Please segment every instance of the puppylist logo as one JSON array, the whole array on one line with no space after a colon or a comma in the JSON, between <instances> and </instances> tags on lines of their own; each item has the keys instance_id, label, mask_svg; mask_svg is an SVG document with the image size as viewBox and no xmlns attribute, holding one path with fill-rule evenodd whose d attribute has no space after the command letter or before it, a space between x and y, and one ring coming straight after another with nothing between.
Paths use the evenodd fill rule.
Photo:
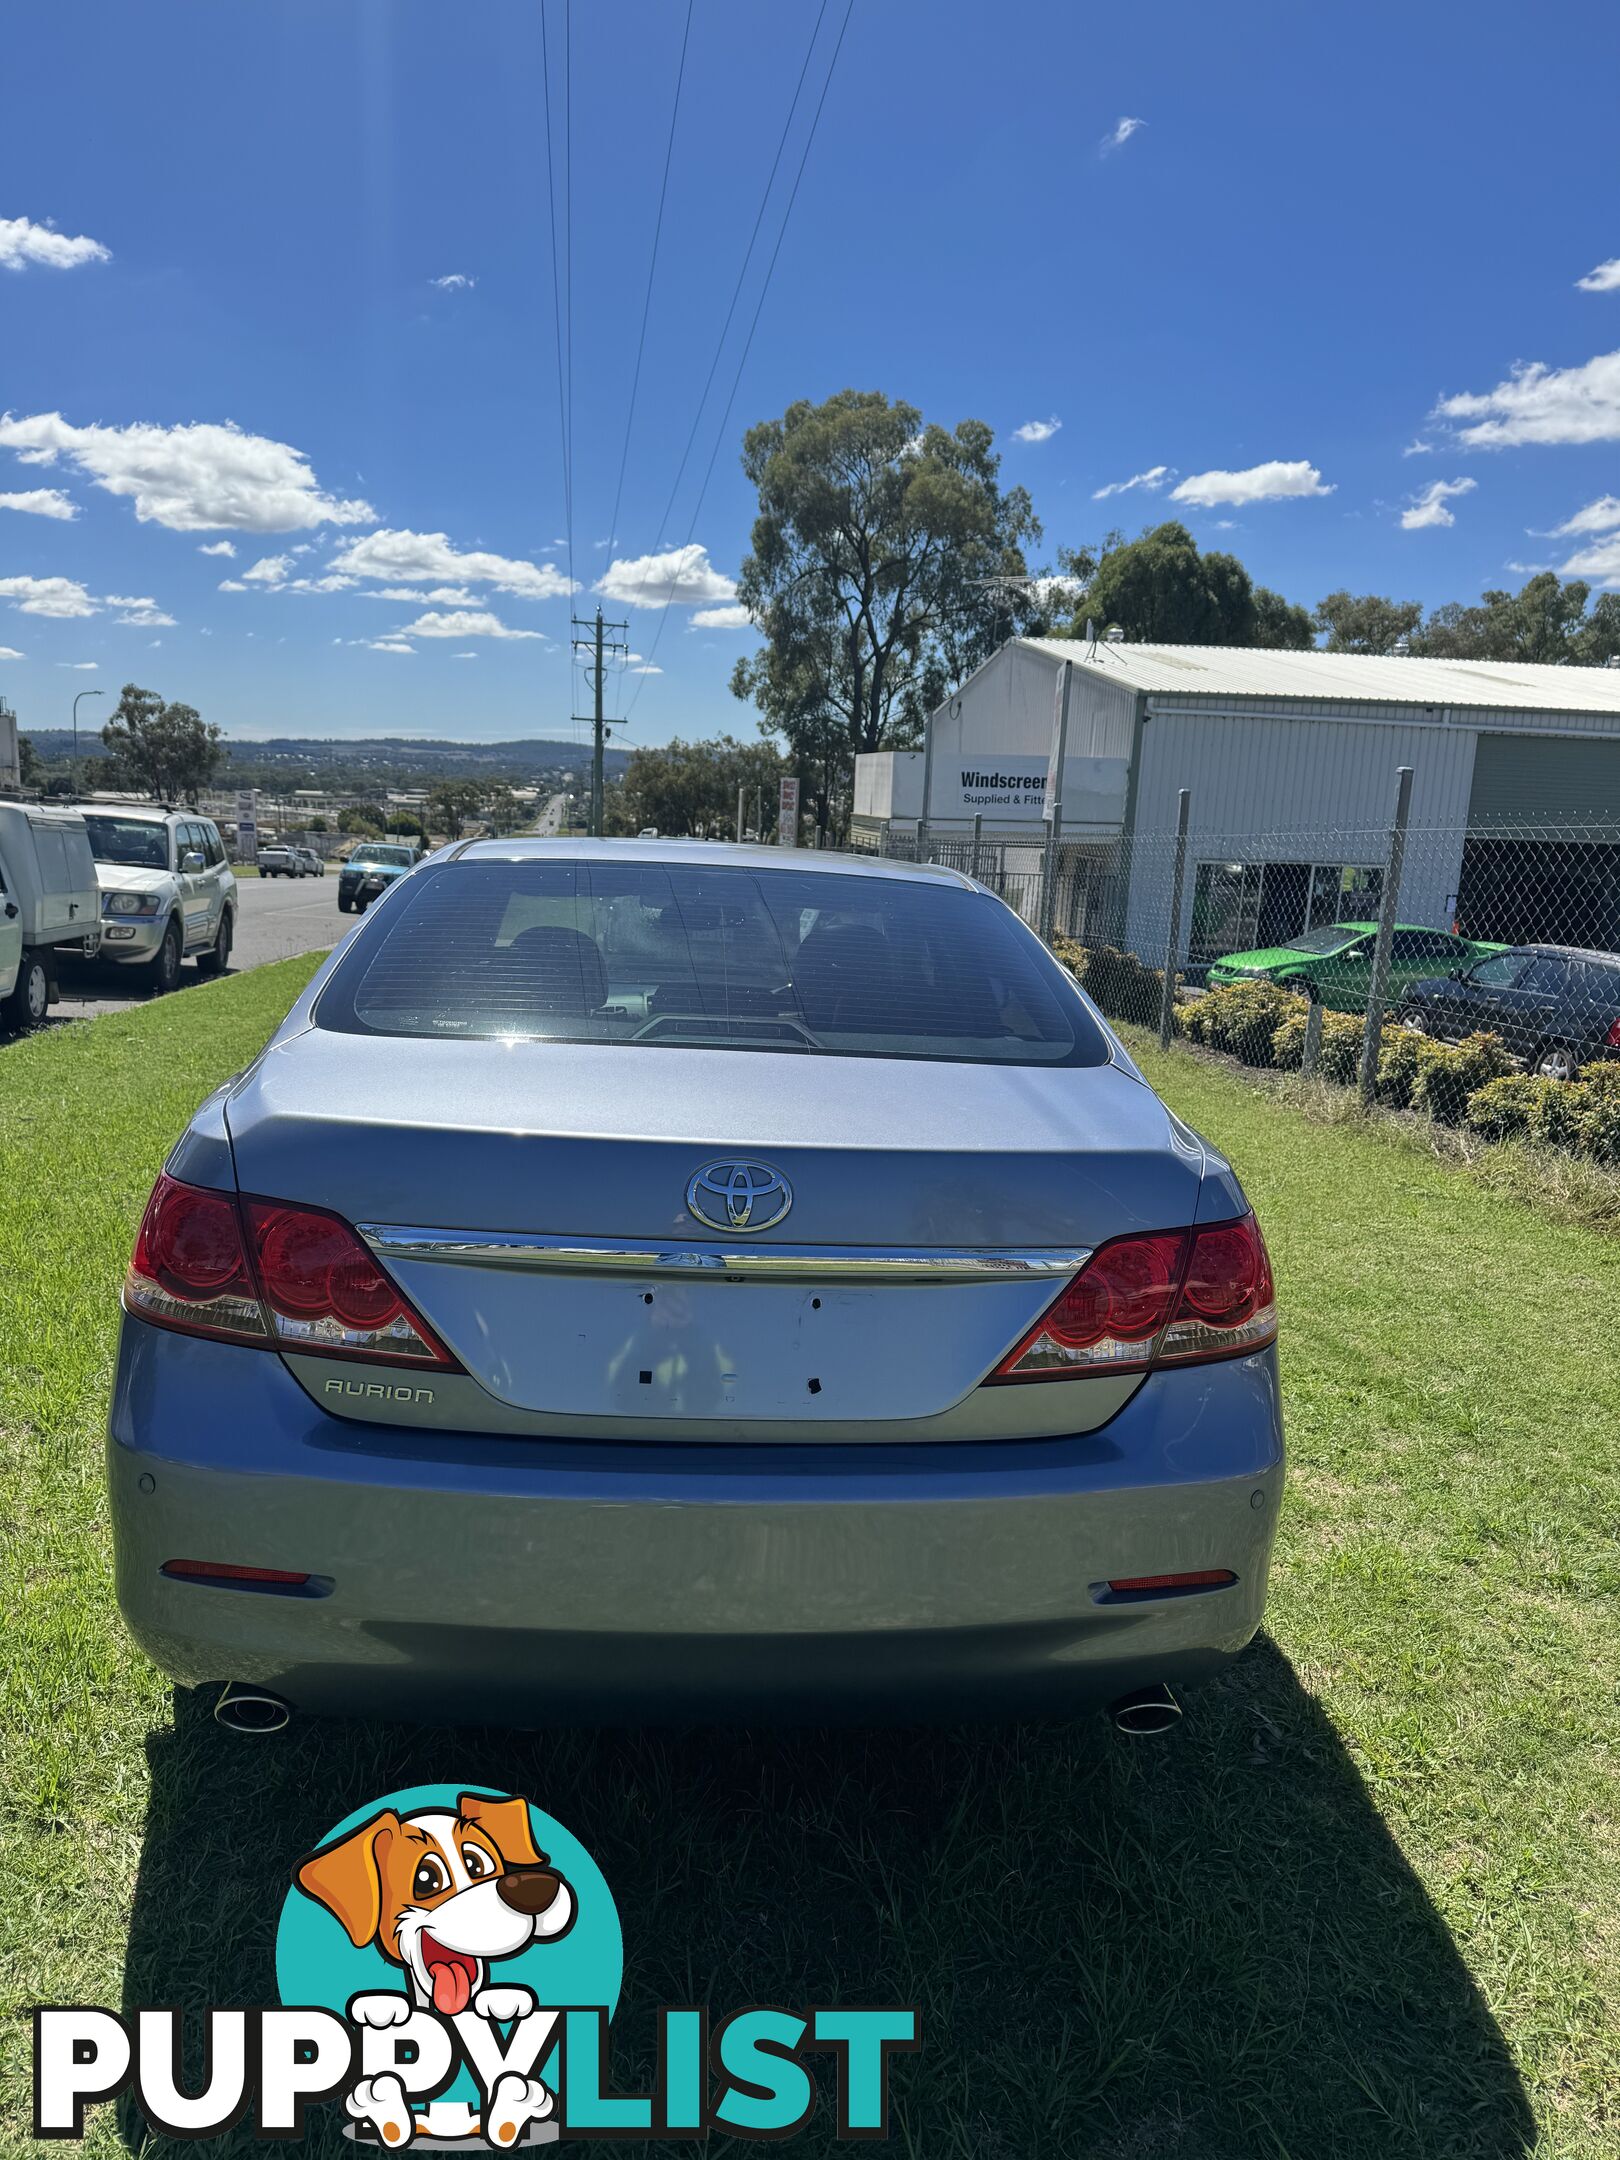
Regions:
<instances>
[{"instance_id":1,"label":"puppylist logo","mask_svg":"<svg viewBox=\"0 0 1620 2160\"><path fill-rule=\"evenodd\" d=\"M746 2006L723 2015L689 2004L656 2011L656 2074L647 2094L611 2090L607 2033L617 2006L624 1959L619 1914L600 1868L570 1830L521 1795L427 1784L395 1792L343 1819L293 1869L275 1940L277 2007L207 2010L205 2064L197 2080L182 2079L179 2011L48 2007L35 2010L35 2136L82 2139L86 2106L130 2093L154 2129L183 2138L217 2134L252 2112L259 2137L299 2138L313 2105L340 2106L349 2138L377 2148L509 2152L570 2137L705 2138L711 2130L746 2137L785 2139L804 2127L817 2109L818 2081L805 2058L825 2058L820 2079L841 2139L887 2137L890 2056L919 2046L919 2016L914 2009Z\"/></svg>"}]
</instances>

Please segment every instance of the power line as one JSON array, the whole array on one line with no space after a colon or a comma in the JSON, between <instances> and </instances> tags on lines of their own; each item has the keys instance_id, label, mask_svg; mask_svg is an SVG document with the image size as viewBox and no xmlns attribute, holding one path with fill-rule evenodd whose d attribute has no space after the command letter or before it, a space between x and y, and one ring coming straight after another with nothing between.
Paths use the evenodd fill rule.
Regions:
<instances>
[{"instance_id":1,"label":"power line","mask_svg":"<svg viewBox=\"0 0 1620 2160\"><path fill-rule=\"evenodd\" d=\"M688 0L684 31L679 60L656 219L617 485L609 529L610 548L616 538L644 353L684 77L693 11L693 0Z\"/></svg>"},{"instance_id":2,"label":"power line","mask_svg":"<svg viewBox=\"0 0 1620 2160\"><path fill-rule=\"evenodd\" d=\"M715 440L682 548L690 545L763 309L814 142L853 11L854 0L847 0L846 8L772 252L728 396L716 432ZM653 660L669 610L667 606L659 618L647 656L648 665ZM647 676L642 675L624 714L627 721L632 716Z\"/></svg>"}]
</instances>

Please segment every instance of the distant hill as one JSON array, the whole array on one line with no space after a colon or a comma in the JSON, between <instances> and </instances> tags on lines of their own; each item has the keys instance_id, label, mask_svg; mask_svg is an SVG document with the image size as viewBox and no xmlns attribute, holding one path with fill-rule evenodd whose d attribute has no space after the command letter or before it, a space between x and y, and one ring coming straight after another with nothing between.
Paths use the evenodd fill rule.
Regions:
<instances>
[{"instance_id":1,"label":"distant hill","mask_svg":"<svg viewBox=\"0 0 1620 2160\"><path fill-rule=\"evenodd\" d=\"M559 780L564 771L585 778L591 761L588 743L531 738L494 742L472 742L380 736L338 739L285 737L262 740L226 740L227 761L215 785L256 785L283 790L309 785L339 791L418 787L440 779L504 780L529 785ZM71 756L72 732L57 728L24 728L41 759L52 762ZM80 729L80 757L102 757L105 753L97 730ZM620 775L629 759L625 751L608 746L604 759L607 776Z\"/></svg>"}]
</instances>

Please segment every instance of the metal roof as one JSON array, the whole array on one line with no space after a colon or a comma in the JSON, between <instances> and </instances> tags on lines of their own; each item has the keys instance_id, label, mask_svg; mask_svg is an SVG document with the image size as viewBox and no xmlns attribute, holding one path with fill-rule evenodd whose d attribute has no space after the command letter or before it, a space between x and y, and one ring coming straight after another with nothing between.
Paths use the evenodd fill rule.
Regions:
<instances>
[{"instance_id":1,"label":"metal roof","mask_svg":"<svg viewBox=\"0 0 1620 2160\"><path fill-rule=\"evenodd\" d=\"M1013 641L1056 661L1070 660L1094 676L1150 693L1221 701L1242 698L1297 702L1370 702L1408 706L1607 714L1620 721L1620 668L1382 656L1321 651L1140 643L1090 644L1078 639L1029 638Z\"/></svg>"}]
</instances>

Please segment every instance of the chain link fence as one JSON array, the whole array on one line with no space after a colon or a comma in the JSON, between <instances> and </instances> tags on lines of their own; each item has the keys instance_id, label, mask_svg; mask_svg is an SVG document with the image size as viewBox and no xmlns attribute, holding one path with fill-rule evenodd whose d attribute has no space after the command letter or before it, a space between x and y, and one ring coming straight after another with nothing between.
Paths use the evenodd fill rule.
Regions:
<instances>
[{"instance_id":1,"label":"chain link fence","mask_svg":"<svg viewBox=\"0 0 1620 2160\"><path fill-rule=\"evenodd\" d=\"M1401 777L1388 824L1238 832L1201 829L1196 801L1184 797L1185 830L1053 834L1045 827L889 827L875 850L888 859L927 860L969 873L999 895L1042 935L1121 957L1117 982L1136 984L1119 1016L1170 1027L1172 999L1232 982L1276 980L1310 999L1312 1048L1329 1013L1365 1021L1360 1070L1363 1093L1373 1093L1384 1027L1394 1018L1452 1041L1482 1030L1498 1036L1513 1061L1557 1077L1620 1047L1620 820L1552 824L1494 818L1447 826L1413 824L1406 815L1410 776Z\"/></svg>"}]
</instances>

